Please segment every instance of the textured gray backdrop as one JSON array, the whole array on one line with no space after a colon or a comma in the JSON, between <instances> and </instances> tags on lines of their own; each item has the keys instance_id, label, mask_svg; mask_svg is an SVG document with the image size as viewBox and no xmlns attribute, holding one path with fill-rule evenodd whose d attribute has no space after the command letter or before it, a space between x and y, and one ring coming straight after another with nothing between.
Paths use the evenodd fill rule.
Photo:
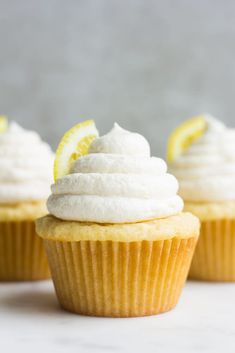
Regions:
<instances>
[{"instance_id":1,"label":"textured gray backdrop","mask_svg":"<svg viewBox=\"0 0 235 353\"><path fill-rule=\"evenodd\" d=\"M54 148L64 131L80 120L94 118L101 133L106 132L116 120L125 128L139 131L147 137L151 143L153 155L164 155L167 134L178 122L196 113L208 111L234 126L235 38L235 1L231 0L67 0L0 0L0 110L26 127L38 130L45 140L49 141Z\"/></svg>"}]
</instances>

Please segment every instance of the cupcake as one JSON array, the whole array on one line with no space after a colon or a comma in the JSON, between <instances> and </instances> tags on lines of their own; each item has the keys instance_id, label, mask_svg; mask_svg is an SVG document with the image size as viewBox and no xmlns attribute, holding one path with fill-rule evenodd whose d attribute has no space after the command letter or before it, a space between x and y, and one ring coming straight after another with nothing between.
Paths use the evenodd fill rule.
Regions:
<instances>
[{"instance_id":1,"label":"cupcake","mask_svg":"<svg viewBox=\"0 0 235 353\"><path fill-rule=\"evenodd\" d=\"M13 121L7 127L7 121L3 116L0 120L0 281L33 280L43 279L49 277L49 269L42 241L36 234L35 229L35 219L46 214L46 199L50 193L51 169L53 161L53 154L49 146L41 140L37 133L25 130Z\"/></svg>"},{"instance_id":2,"label":"cupcake","mask_svg":"<svg viewBox=\"0 0 235 353\"><path fill-rule=\"evenodd\" d=\"M143 136L123 129L116 124L109 134L99 137L93 122L89 121L80 124L66 133L59 146L55 161L55 182L52 186L52 193L47 202L48 209L50 214L39 219L36 223L37 232L44 240L55 288L59 302L64 309L84 315L114 317L126 317L152 315L170 310L177 304L181 291L186 279L199 232L199 220L189 213L182 213L183 201L177 194L178 184L176 178L166 172L166 164L162 159L151 157L149 144Z\"/></svg>"},{"instance_id":3,"label":"cupcake","mask_svg":"<svg viewBox=\"0 0 235 353\"><path fill-rule=\"evenodd\" d=\"M177 128L172 134L169 140L168 149L168 158L170 162L170 170L176 177L179 181L179 194L184 199L186 212L191 212L201 220L201 233L193 259L189 275L193 279L213 281L235 281L235 152L235 129L227 128L223 123L208 115L204 115L190 119Z\"/></svg>"}]
</instances>

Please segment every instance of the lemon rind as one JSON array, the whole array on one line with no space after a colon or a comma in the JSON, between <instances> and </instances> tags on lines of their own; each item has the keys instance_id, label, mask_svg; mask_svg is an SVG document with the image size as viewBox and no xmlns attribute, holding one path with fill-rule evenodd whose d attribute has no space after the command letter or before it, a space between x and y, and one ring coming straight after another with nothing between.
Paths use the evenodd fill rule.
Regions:
<instances>
[{"instance_id":1,"label":"lemon rind","mask_svg":"<svg viewBox=\"0 0 235 353\"><path fill-rule=\"evenodd\" d=\"M6 131L8 126L8 120L6 116L0 115L0 133L2 133Z\"/></svg>"},{"instance_id":2,"label":"lemon rind","mask_svg":"<svg viewBox=\"0 0 235 353\"><path fill-rule=\"evenodd\" d=\"M90 119L77 124L67 131L62 137L56 151L54 165L53 172L54 170L54 179L55 181L64 174L60 172L60 166L59 168L60 163L59 163L61 155L62 155L64 150L65 146L69 144L69 141L74 134L79 130L82 128L89 126L94 127L94 133L96 131L94 120ZM94 134L94 139L96 136L96 134Z\"/></svg>"},{"instance_id":3,"label":"lemon rind","mask_svg":"<svg viewBox=\"0 0 235 353\"><path fill-rule=\"evenodd\" d=\"M176 157L177 157L183 153L188 147L188 144L185 148L185 145L184 147L182 141L187 141L190 137L190 144L200 137L202 136L206 129L206 120L203 115L193 117L187 120L174 129L170 136L168 140L167 153L167 160L170 162L174 161ZM183 131L185 131L185 139L182 139Z\"/></svg>"}]
</instances>

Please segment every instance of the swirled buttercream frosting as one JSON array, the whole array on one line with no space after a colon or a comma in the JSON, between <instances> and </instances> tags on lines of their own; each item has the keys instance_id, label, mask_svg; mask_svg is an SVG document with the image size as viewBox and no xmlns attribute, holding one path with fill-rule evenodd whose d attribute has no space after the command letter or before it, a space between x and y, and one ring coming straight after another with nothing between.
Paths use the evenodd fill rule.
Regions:
<instances>
[{"instance_id":1,"label":"swirled buttercream frosting","mask_svg":"<svg viewBox=\"0 0 235 353\"><path fill-rule=\"evenodd\" d=\"M77 159L74 163L70 174L59 179L51 187L52 193L47 202L49 212L58 218L65 220L82 221L104 223L122 223L142 221L157 218L162 218L179 213L183 207L183 200L177 195L178 183L175 177L167 173L166 163L161 158L150 157L150 146L146 139L139 134L130 132L115 124L113 129L107 134L97 138L91 143L88 154Z\"/></svg>"},{"instance_id":2,"label":"swirled buttercream frosting","mask_svg":"<svg viewBox=\"0 0 235 353\"><path fill-rule=\"evenodd\" d=\"M26 130L22 128L15 122L11 122L7 130L0 134L0 204L13 204L21 202L33 201L46 199L50 192L50 186L52 178L51 168L52 169L54 156L48 144L42 141L36 132Z\"/></svg>"},{"instance_id":3,"label":"swirled buttercream frosting","mask_svg":"<svg viewBox=\"0 0 235 353\"><path fill-rule=\"evenodd\" d=\"M180 196L186 201L199 202L215 202L235 200L235 129L228 128L222 123L216 119L210 116L206 116L207 126L205 133L198 139L179 157L170 165L170 170L176 177L179 181L180 188L179 191Z\"/></svg>"}]
</instances>

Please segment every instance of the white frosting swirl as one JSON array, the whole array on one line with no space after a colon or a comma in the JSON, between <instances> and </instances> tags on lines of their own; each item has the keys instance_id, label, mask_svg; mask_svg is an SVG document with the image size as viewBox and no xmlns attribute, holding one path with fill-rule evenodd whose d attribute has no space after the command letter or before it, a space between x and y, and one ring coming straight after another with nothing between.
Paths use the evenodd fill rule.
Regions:
<instances>
[{"instance_id":1,"label":"white frosting swirl","mask_svg":"<svg viewBox=\"0 0 235 353\"><path fill-rule=\"evenodd\" d=\"M185 152L185 153L170 165L171 172L179 179L180 188L179 192L183 199L187 201L204 202L217 202L229 200L235 200L235 129L229 129L223 124L214 118L206 115L207 125L207 129L204 135L193 143Z\"/></svg>"},{"instance_id":2,"label":"white frosting swirl","mask_svg":"<svg viewBox=\"0 0 235 353\"><path fill-rule=\"evenodd\" d=\"M103 223L119 223L134 222L156 218L166 217L180 212L183 207L183 200L177 195L178 181L171 175L166 173L167 168L165 162L158 158L150 157L150 146L144 137L138 134L127 131L115 124L114 128L108 134L94 140L90 147L89 154L78 159L73 164L72 173L58 180L52 187L52 194L47 201L48 209L51 214L63 220L88 221Z\"/></svg>"},{"instance_id":3,"label":"white frosting swirl","mask_svg":"<svg viewBox=\"0 0 235 353\"><path fill-rule=\"evenodd\" d=\"M44 142L40 138L36 132L24 130L16 122L11 122L6 132L0 134L0 204L9 204L21 202L46 199L49 195L52 176L51 172L54 156L49 146Z\"/></svg>"}]
</instances>

